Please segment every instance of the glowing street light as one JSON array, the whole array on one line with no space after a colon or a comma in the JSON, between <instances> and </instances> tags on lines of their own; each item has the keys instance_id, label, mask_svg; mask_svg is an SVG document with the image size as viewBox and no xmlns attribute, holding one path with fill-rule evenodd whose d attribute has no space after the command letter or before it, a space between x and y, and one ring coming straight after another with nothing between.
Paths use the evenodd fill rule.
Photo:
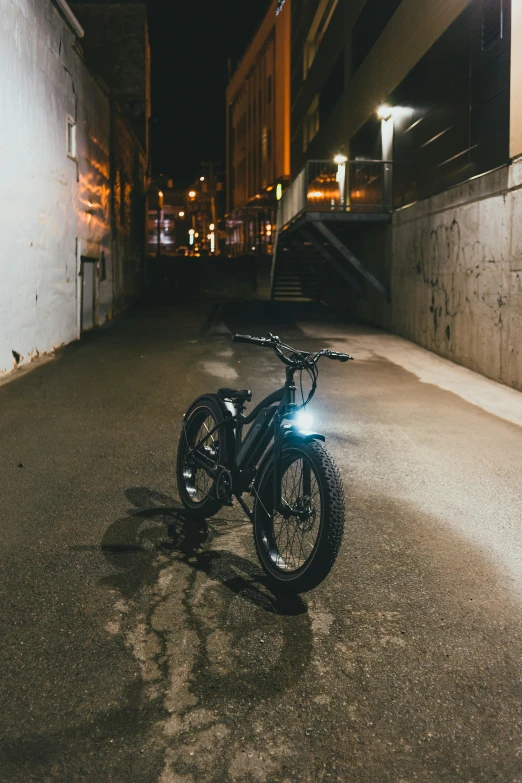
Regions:
<instances>
[{"instance_id":1,"label":"glowing street light","mask_svg":"<svg viewBox=\"0 0 522 783\"><path fill-rule=\"evenodd\" d=\"M184 211L180 211L179 213L179 217L182 218L185 216L185 212Z\"/></svg>"},{"instance_id":2,"label":"glowing street light","mask_svg":"<svg viewBox=\"0 0 522 783\"><path fill-rule=\"evenodd\" d=\"M347 157L340 153L335 155L334 161L337 165L337 169L336 180L339 184L340 200L340 206L344 207L345 203L345 199L346 169Z\"/></svg>"},{"instance_id":3,"label":"glowing street light","mask_svg":"<svg viewBox=\"0 0 522 783\"><path fill-rule=\"evenodd\" d=\"M213 223L212 222L209 226L210 231L214 231L215 227L215 224Z\"/></svg>"},{"instance_id":4,"label":"glowing street light","mask_svg":"<svg viewBox=\"0 0 522 783\"><path fill-rule=\"evenodd\" d=\"M388 104L383 104L378 107L377 112L377 116L382 120L387 120L391 118L392 114L392 109Z\"/></svg>"},{"instance_id":5,"label":"glowing street light","mask_svg":"<svg viewBox=\"0 0 522 783\"><path fill-rule=\"evenodd\" d=\"M200 180L202 183L205 179L205 177L203 176L202 177L201 175Z\"/></svg>"},{"instance_id":6,"label":"glowing street light","mask_svg":"<svg viewBox=\"0 0 522 783\"><path fill-rule=\"evenodd\" d=\"M195 198L196 196L196 192L194 190L190 190L188 194L191 199Z\"/></svg>"}]
</instances>

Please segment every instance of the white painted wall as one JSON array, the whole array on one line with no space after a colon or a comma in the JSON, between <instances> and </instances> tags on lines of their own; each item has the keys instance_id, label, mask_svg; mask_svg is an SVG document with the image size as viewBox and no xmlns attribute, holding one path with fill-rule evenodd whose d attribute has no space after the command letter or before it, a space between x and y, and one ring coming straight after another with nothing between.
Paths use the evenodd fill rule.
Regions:
<instances>
[{"instance_id":1,"label":"white painted wall","mask_svg":"<svg viewBox=\"0 0 522 783\"><path fill-rule=\"evenodd\" d=\"M25 362L38 352L42 353L77 338L76 298L77 270L74 198L76 187L76 164L66 156L66 115L75 113L75 99L71 76L64 70L67 63L63 55L70 46L72 34L50 2L31 0L0 0L0 73L0 158L3 162L0 183L0 371L10 370L15 364L12 351L18 352Z\"/></svg>"},{"instance_id":2,"label":"white painted wall","mask_svg":"<svg viewBox=\"0 0 522 783\"><path fill-rule=\"evenodd\" d=\"M2 164L0 183L0 373L12 370L16 363L12 351L20 355L20 364L79 337L81 301L80 257L85 256L99 261L104 252L107 279L101 282L98 265L95 274L96 300L95 322L100 324L113 314L115 309L112 270L110 138L111 118L108 95L87 69L75 46L75 34L50 0L0 0L0 157ZM77 159L72 161L66 154L66 124L68 115L76 119ZM132 281L136 276L137 252L132 248L134 258L119 260L118 281L125 281L129 265ZM129 132L121 144L127 155L140 146Z\"/></svg>"}]
</instances>

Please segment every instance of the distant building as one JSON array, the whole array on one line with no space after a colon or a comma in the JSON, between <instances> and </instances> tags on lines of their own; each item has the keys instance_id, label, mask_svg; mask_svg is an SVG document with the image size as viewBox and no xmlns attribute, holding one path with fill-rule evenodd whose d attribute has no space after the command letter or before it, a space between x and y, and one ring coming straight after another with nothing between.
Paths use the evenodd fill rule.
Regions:
<instances>
[{"instance_id":1,"label":"distant building","mask_svg":"<svg viewBox=\"0 0 522 783\"><path fill-rule=\"evenodd\" d=\"M290 32L291 0L282 3L274 0L246 52L229 82L226 93L227 107L227 166L226 179L227 201L227 246L230 254L257 251L272 253L278 186L286 185L290 176Z\"/></svg>"},{"instance_id":2,"label":"distant building","mask_svg":"<svg viewBox=\"0 0 522 783\"><path fill-rule=\"evenodd\" d=\"M353 0L304 0L292 4L291 183L281 202L273 276L275 294L287 290L289 275L306 270L309 297L327 299L374 323L386 327L450 359L522 390L522 35L522 0Z\"/></svg>"},{"instance_id":3,"label":"distant building","mask_svg":"<svg viewBox=\"0 0 522 783\"><path fill-rule=\"evenodd\" d=\"M90 65L88 34L65 0L0 0L0 68L3 78L0 94L0 148L4 152L0 196L0 274L0 374L79 337L81 332L107 321L141 292L144 277L145 219L145 197L148 171L145 135L138 138L139 128L115 100L109 71L102 81ZM148 45L145 26L141 48L136 51L147 79ZM110 36L110 30L98 30L90 35ZM120 41L115 33L113 45L116 50Z\"/></svg>"},{"instance_id":4,"label":"distant building","mask_svg":"<svg viewBox=\"0 0 522 783\"><path fill-rule=\"evenodd\" d=\"M158 177L152 181L149 189L148 200L147 249L150 256L176 254L180 246L184 247L188 246L189 234L188 236L189 222L186 207L186 191L174 187L174 181L166 177Z\"/></svg>"}]
</instances>

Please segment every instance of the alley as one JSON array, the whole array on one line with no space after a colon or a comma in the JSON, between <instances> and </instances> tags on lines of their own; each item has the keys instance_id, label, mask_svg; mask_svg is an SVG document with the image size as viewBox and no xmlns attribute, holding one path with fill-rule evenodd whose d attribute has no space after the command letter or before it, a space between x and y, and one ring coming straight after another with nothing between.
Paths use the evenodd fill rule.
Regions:
<instances>
[{"instance_id":1,"label":"alley","mask_svg":"<svg viewBox=\"0 0 522 783\"><path fill-rule=\"evenodd\" d=\"M447 362L393 335L340 321L317 306L289 307L267 302L199 303L135 307L118 321L59 351L54 359L0 386L1 618L0 664L2 668L0 782L52 781L202 783L313 783L320 781L414 783L522 783L522 546L521 541L522 395ZM271 352L230 342L233 331L264 335L269 329L301 348L328 347L355 355L354 363L324 362L311 412L341 470L348 504L342 552L330 577L315 591L299 596L273 594L256 560L250 525L235 505L198 529L185 527L175 486L175 456L182 414L196 395L226 385L252 388L255 402L281 384L282 366Z\"/></svg>"}]
</instances>

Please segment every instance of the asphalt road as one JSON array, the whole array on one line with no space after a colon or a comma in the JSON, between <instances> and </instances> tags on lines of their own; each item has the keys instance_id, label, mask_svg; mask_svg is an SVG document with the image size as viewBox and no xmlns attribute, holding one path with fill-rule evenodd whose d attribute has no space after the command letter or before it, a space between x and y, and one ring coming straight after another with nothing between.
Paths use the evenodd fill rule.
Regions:
<instances>
[{"instance_id":1,"label":"asphalt road","mask_svg":"<svg viewBox=\"0 0 522 783\"><path fill-rule=\"evenodd\" d=\"M55 359L0 387L0 624L1 705L0 782L59 781L194 783L436 782L463 783L522 782L522 693L521 522L522 428L509 422L465 398L475 388L471 372L462 395L448 390L442 360L373 331L337 322L325 313L276 309L261 303L219 306L195 302L185 305L140 308L58 353ZM238 508L226 509L199 530L187 529L179 510L174 478L175 452L182 414L196 394L225 385L249 386L258 400L281 382L282 366L270 352L230 343L230 331L264 334L270 328L299 346L345 348L357 356L351 364L324 363L312 411L343 476L348 506L343 550L331 575L318 589L302 596L276 596L267 586L255 558L250 527ZM414 372L399 356L413 356L421 369ZM436 383L420 378L431 371Z\"/></svg>"}]
</instances>

